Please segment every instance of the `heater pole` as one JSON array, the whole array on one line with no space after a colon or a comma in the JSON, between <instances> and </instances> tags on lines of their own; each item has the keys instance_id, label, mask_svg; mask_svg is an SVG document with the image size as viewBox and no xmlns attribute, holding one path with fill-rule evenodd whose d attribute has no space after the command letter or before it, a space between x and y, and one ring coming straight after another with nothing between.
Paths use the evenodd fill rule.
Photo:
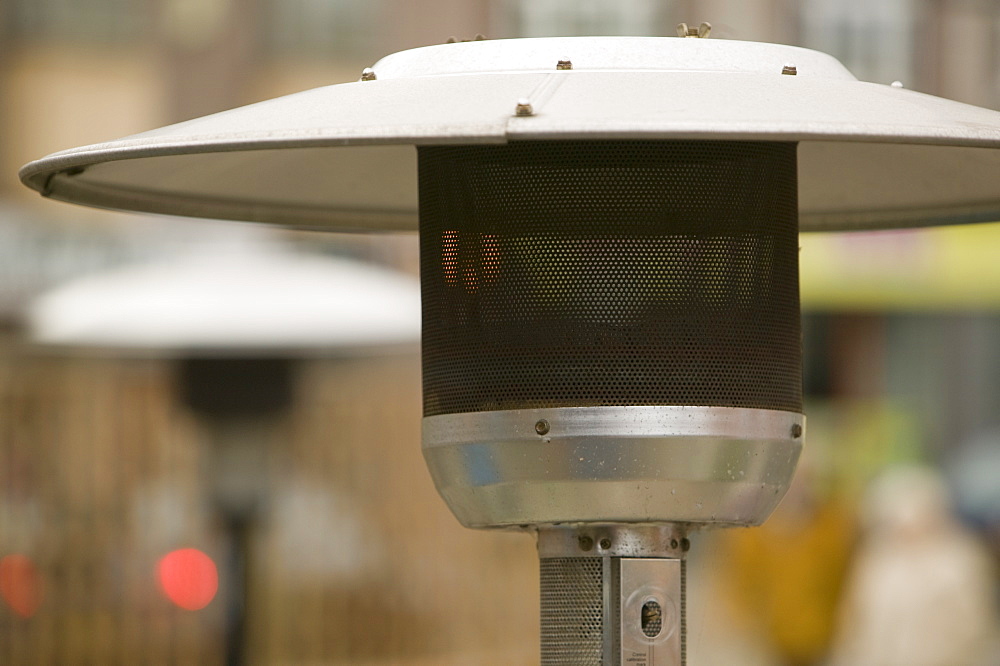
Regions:
<instances>
[{"instance_id":1,"label":"heater pole","mask_svg":"<svg viewBox=\"0 0 1000 666\"><path fill-rule=\"evenodd\" d=\"M247 662L246 655L248 632L247 620L248 600L252 575L251 556L254 516L233 512L222 511L222 517L229 551L228 558L229 592L226 598L225 621L225 666L244 666Z\"/></svg>"},{"instance_id":2,"label":"heater pole","mask_svg":"<svg viewBox=\"0 0 1000 666\"><path fill-rule=\"evenodd\" d=\"M686 575L684 556L690 544L679 526L650 526L608 524L538 529L541 587L541 666L685 666Z\"/></svg>"}]
</instances>

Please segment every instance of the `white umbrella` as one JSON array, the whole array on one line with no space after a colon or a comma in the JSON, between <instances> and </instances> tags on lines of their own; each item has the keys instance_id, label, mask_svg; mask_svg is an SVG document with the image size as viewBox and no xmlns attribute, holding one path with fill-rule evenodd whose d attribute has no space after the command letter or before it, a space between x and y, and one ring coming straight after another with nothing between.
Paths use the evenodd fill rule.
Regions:
<instances>
[{"instance_id":1,"label":"white umbrella","mask_svg":"<svg viewBox=\"0 0 1000 666\"><path fill-rule=\"evenodd\" d=\"M274 244L257 242L210 248L155 263L123 268L75 280L45 293L29 306L27 318L32 340L45 345L72 347L95 347L132 353L216 356L318 353L415 344L419 337L420 319L419 284L415 278L354 260L293 253Z\"/></svg>"}]
</instances>

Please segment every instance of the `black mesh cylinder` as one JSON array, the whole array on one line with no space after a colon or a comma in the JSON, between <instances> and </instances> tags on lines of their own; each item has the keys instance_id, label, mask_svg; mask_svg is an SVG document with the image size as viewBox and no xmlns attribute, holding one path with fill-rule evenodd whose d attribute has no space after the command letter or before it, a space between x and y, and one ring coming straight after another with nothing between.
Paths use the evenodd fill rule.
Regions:
<instances>
[{"instance_id":1,"label":"black mesh cylinder","mask_svg":"<svg viewBox=\"0 0 1000 666\"><path fill-rule=\"evenodd\" d=\"M654 141L539 141L490 146L439 146L419 148L424 415L547 407L651 405L699 405L801 411L801 362L798 281L796 146L784 142Z\"/></svg>"}]
</instances>

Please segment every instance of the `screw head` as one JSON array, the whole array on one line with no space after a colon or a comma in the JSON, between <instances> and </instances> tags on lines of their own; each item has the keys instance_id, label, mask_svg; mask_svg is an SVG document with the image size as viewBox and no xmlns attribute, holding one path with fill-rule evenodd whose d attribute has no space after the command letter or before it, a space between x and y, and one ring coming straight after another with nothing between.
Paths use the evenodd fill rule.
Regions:
<instances>
[{"instance_id":1,"label":"screw head","mask_svg":"<svg viewBox=\"0 0 1000 666\"><path fill-rule=\"evenodd\" d=\"M361 78L362 81L369 81L376 80L377 78L375 71L371 68L365 68L362 73Z\"/></svg>"},{"instance_id":2,"label":"screw head","mask_svg":"<svg viewBox=\"0 0 1000 666\"><path fill-rule=\"evenodd\" d=\"M547 420L543 419L538 420L534 426L535 432L539 435L544 435L548 433L550 429L550 426Z\"/></svg>"},{"instance_id":3,"label":"screw head","mask_svg":"<svg viewBox=\"0 0 1000 666\"><path fill-rule=\"evenodd\" d=\"M796 439L801 437L803 433L803 429L801 425L797 423L792 425L791 430L791 436Z\"/></svg>"},{"instance_id":4,"label":"screw head","mask_svg":"<svg viewBox=\"0 0 1000 666\"><path fill-rule=\"evenodd\" d=\"M703 22L697 27L689 26L685 23L680 23L676 26L676 30L678 37L685 38L706 38L710 35L712 28L711 23Z\"/></svg>"},{"instance_id":5,"label":"screw head","mask_svg":"<svg viewBox=\"0 0 1000 666\"><path fill-rule=\"evenodd\" d=\"M677 539L672 539L670 542L670 548L672 549L676 549L679 547L679 543Z\"/></svg>"},{"instance_id":6,"label":"screw head","mask_svg":"<svg viewBox=\"0 0 1000 666\"><path fill-rule=\"evenodd\" d=\"M515 115L523 117L528 116L532 116L534 112L532 105L529 100L523 98L518 101L515 110Z\"/></svg>"},{"instance_id":7,"label":"screw head","mask_svg":"<svg viewBox=\"0 0 1000 666\"><path fill-rule=\"evenodd\" d=\"M557 70L573 70L573 65L570 60L559 60L557 63Z\"/></svg>"},{"instance_id":8,"label":"screw head","mask_svg":"<svg viewBox=\"0 0 1000 666\"><path fill-rule=\"evenodd\" d=\"M791 76L797 75L797 69L796 65L792 64L785 64L782 69L782 74L785 75L793 75Z\"/></svg>"},{"instance_id":9,"label":"screw head","mask_svg":"<svg viewBox=\"0 0 1000 666\"><path fill-rule=\"evenodd\" d=\"M606 537L600 540L599 546L602 550L606 550L611 548L612 544L612 540Z\"/></svg>"},{"instance_id":10,"label":"screw head","mask_svg":"<svg viewBox=\"0 0 1000 666\"><path fill-rule=\"evenodd\" d=\"M690 550L691 544L688 538L682 538L680 544L682 551L686 552Z\"/></svg>"},{"instance_id":11,"label":"screw head","mask_svg":"<svg viewBox=\"0 0 1000 666\"><path fill-rule=\"evenodd\" d=\"M592 538L588 536L581 536L578 540L578 544L581 550L586 551L591 551L594 545L594 542Z\"/></svg>"}]
</instances>

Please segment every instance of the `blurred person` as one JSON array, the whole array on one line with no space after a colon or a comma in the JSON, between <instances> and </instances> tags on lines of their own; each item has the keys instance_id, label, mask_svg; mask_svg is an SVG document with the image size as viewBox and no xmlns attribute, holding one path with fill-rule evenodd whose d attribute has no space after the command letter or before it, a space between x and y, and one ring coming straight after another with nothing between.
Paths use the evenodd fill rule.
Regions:
<instances>
[{"instance_id":1,"label":"blurred person","mask_svg":"<svg viewBox=\"0 0 1000 666\"><path fill-rule=\"evenodd\" d=\"M719 570L722 574L721 588L737 629L745 637L752 636L758 644L758 656L737 663L800 665L819 664L828 651L834 628L839 599L855 539L856 529L853 513L833 480L817 446L805 450L793 483L776 511L761 527L726 531L719 534Z\"/></svg>"},{"instance_id":2,"label":"blurred person","mask_svg":"<svg viewBox=\"0 0 1000 666\"><path fill-rule=\"evenodd\" d=\"M994 591L994 571L986 548L954 518L946 486L938 473L926 467L908 466L891 469L876 479L867 492L862 509L864 534L849 576L830 662L831 666L974 666L997 663L995 648L998 620Z\"/></svg>"}]
</instances>

